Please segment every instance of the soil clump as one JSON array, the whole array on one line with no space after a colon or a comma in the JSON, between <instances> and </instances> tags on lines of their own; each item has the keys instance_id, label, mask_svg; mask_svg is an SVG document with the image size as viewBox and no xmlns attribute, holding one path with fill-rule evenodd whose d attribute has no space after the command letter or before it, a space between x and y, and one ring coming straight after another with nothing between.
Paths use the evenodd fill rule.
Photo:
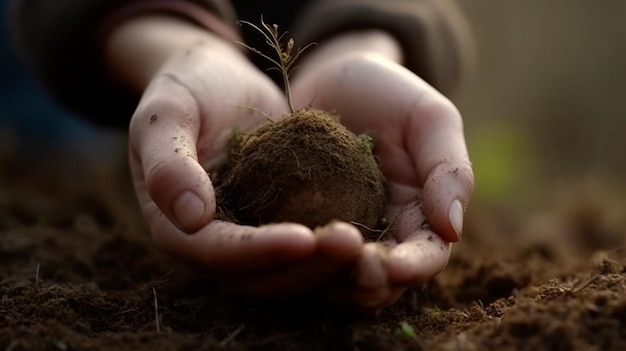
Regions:
<instances>
[{"instance_id":1,"label":"soil clump","mask_svg":"<svg viewBox=\"0 0 626 351\"><path fill-rule=\"evenodd\" d=\"M314 229L335 220L357 224L362 231L378 227L384 211L385 199L384 178L376 159L372 153L373 144L370 137L355 135L340 124L337 117L323 111L311 109L301 109L289 114L282 119L267 122L252 133L235 138L230 158L225 167L214 176L216 184L216 197L223 217L238 223L248 225L259 225L278 222L296 222Z\"/></svg>"}]
</instances>

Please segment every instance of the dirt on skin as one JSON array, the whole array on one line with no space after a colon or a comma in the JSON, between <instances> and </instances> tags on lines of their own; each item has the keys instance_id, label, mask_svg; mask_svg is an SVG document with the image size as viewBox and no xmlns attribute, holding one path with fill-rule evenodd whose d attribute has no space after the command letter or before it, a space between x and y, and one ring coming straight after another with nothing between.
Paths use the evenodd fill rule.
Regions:
<instances>
[{"instance_id":1,"label":"dirt on skin","mask_svg":"<svg viewBox=\"0 0 626 351\"><path fill-rule=\"evenodd\" d=\"M548 213L520 215L477 205L469 208L463 242L455 245L449 267L424 287L408 291L399 303L377 314L340 312L305 299L267 303L229 296L200 276L191 274L155 249L139 214L126 169L95 167L89 172L58 171L36 162L27 167L14 158L5 158L0 161L0 350L152 350L481 350L626 350L626 252L623 248L623 216L604 216L614 212L606 202L570 202Z\"/></svg>"},{"instance_id":2,"label":"dirt on skin","mask_svg":"<svg viewBox=\"0 0 626 351\"><path fill-rule=\"evenodd\" d=\"M217 202L224 216L235 222L248 225L258 225L281 222L294 222L303 224L312 229L325 225L334 220L360 224L360 228L365 234L379 226L383 215L385 201L384 178L377 162L372 153L372 141L366 136L356 136L339 123L338 117L323 111L311 109L301 109L275 121L269 121L251 133L236 139L225 168L213 175L216 183Z\"/></svg>"}]
</instances>

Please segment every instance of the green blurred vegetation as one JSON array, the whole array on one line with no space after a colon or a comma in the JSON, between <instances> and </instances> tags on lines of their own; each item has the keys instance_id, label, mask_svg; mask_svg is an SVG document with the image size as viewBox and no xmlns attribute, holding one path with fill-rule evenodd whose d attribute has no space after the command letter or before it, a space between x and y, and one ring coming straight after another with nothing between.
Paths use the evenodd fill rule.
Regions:
<instances>
[{"instance_id":1,"label":"green blurred vegetation","mask_svg":"<svg viewBox=\"0 0 626 351\"><path fill-rule=\"evenodd\" d=\"M490 200L530 196L531 191L545 197L545 191L554 191L552 184L575 179L620 179L626 170L626 159L622 154L626 146L626 42L626 1L544 0L513 1L459 0L475 34L478 58L475 73L465 84L455 100L465 119L468 146L476 171L476 199Z\"/></svg>"},{"instance_id":2,"label":"green blurred vegetation","mask_svg":"<svg viewBox=\"0 0 626 351\"><path fill-rule=\"evenodd\" d=\"M536 161L537 155L527 130L520 128L516 128L511 124L492 125L472 132L468 137L468 146L472 159L476 180L476 186L474 195L475 199L491 202L514 195L518 188L522 185L527 188L527 183L536 180Z\"/></svg>"}]
</instances>

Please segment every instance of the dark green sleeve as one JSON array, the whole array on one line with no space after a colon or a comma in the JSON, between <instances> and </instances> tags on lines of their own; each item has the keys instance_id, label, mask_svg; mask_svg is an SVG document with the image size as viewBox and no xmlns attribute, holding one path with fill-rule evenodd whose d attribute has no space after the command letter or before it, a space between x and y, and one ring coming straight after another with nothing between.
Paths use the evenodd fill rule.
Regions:
<instances>
[{"instance_id":1,"label":"dark green sleeve","mask_svg":"<svg viewBox=\"0 0 626 351\"><path fill-rule=\"evenodd\" d=\"M102 22L113 12L120 7L128 5L132 1L116 0L90 0L86 1L66 0L14 0L11 5L11 26L15 46L19 54L34 73L45 90L58 102L71 111L100 124L112 126L126 126L138 102L138 98L113 85L103 69L102 56L100 52L101 28ZM197 0L193 2L216 14L234 25L234 12L228 1Z\"/></svg>"}]
</instances>

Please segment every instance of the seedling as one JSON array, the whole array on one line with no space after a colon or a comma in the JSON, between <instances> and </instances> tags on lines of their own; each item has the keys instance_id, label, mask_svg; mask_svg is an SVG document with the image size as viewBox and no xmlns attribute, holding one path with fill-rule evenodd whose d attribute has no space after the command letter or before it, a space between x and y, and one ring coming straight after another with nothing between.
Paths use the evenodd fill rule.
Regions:
<instances>
[{"instance_id":1,"label":"seedling","mask_svg":"<svg viewBox=\"0 0 626 351\"><path fill-rule=\"evenodd\" d=\"M296 222L314 229L335 220L360 224L359 228L364 235L371 235L369 228L378 229L383 213L385 196L383 175L372 152L375 142L368 136L357 136L340 124L338 116L319 110L308 108L295 110L290 84L290 76L300 55L313 44L294 50L295 44L292 38L286 39L286 33L280 34L277 25L269 25L261 19L261 27L246 21L239 22L250 26L263 35L267 44L276 54L274 58L244 43L240 44L269 61L282 75L287 100L291 112L277 120L268 120L256 130L233 139L234 145L224 169L218 172L214 180L217 200L220 205L220 216L227 220L246 225L259 225L278 222Z\"/></svg>"},{"instance_id":2,"label":"seedling","mask_svg":"<svg viewBox=\"0 0 626 351\"><path fill-rule=\"evenodd\" d=\"M264 36L266 40L266 44L274 50L279 59L272 58L261 51L242 42L236 42L245 47L252 52L259 55L272 63L275 67L270 67L270 70L277 70L282 74L284 89L288 104L291 112L295 112L290 85L291 74L295 67L295 63L303 52L316 44L311 42L301 49L296 49L294 56L292 53L295 43L293 38L289 38L284 49L282 43L288 33L286 32L279 34L278 29L278 25L275 24L271 26L266 23L261 18L261 27L247 21L239 21L236 23L249 25Z\"/></svg>"}]
</instances>

